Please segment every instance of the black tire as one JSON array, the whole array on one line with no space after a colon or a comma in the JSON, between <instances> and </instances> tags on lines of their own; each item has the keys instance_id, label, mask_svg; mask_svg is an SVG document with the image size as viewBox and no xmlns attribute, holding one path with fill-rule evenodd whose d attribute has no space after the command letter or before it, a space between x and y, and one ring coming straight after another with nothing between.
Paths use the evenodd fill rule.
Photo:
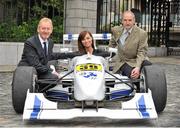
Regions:
<instances>
[{"instance_id":1,"label":"black tire","mask_svg":"<svg viewBox=\"0 0 180 128\"><path fill-rule=\"evenodd\" d=\"M24 106L27 92L28 89L30 89L30 92L35 92L35 81L37 78L37 74L35 68L28 66L19 66L21 67L17 67L13 75L12 88L12 102L15 112L21 114L19 113L23 113Z\"/></svg>"},{"instance_id":2,"label":"black tire","mask_svg":"<svg viewBox=\"0 0 180 128\"><path fill-rule=\"evenodd\" d=\"M166 105L167 97L167 88L166 77L164 72L161 67L160 67L157 65L152 65L150 66L145 66L142 70L142 75L140 76L143 76L144 82L143 82L144 84L144 88L145 92L148 92L148 87L151 90L152 94L152 96L156 110L159 113L163 111ZM142 86L141 83L140 86Z\"/></svg>"}]
</instances>

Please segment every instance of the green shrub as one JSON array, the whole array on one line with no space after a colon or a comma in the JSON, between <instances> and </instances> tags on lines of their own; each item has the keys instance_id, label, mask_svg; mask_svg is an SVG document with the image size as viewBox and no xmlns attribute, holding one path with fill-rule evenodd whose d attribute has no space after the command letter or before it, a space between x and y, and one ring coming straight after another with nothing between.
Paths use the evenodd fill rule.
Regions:
<instances>
[{"instance_id":1,"label":"green shrub","mask_svg":"<svg viewBox=\"0 0 180 128\"><path fill-rule=\"evenodd\" d=\"M11 32L13 24L14 23L1 23L0 26L0 41L9 41L9 37L10 39L12 35L12 30Z\"/></svg>"},{"instance_id":2,"label":"green shrub","mask_svg":"<svg viewBox=\"0 0 180 128\"><path fill-rule=\"evenodd\" d=\"M32 19L27 22L23 22L22 24L17 26L15 23L1 23L0 26L0 41L5 41L12 42L10 41L17 42L23 42L28 38L33 35L36 34L37 30L37 26L39 21L39 19ZM63 26L62 22L63 22L62 18L56 17L53 20L54 30L53 28L52 38L55 43L57 43L62 42L63 30Z\"/></svg>"}]
</instances>

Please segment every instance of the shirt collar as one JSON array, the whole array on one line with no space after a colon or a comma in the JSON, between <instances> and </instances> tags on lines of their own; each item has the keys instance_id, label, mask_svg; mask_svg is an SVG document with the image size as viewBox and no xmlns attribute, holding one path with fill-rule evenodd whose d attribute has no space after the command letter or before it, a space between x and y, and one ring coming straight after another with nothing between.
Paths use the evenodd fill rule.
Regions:
<instances>
[{"instance_id":1,"label":"shirt collar","mask_svg":"<svg viewBox=\"0 0 180 128\"><path fill-rule=\"evenodd\" d=\"M47 38L46 40L43 40L39 34L38 35L39 39L42 45L43 43L44 42L48 42Z\"/></svg>"},{"instance_id":2,"label":"shirt collar","mask_svg":"<svg viewBox=\"0 0 180 128\"><path fill-rule=\"evenodd\" d=\"M131 33L132 29L131 27L128 31L129 35ZM123 32L124 35L127 31L127 29L124 29Z\"/></svg>"}]
</instances>

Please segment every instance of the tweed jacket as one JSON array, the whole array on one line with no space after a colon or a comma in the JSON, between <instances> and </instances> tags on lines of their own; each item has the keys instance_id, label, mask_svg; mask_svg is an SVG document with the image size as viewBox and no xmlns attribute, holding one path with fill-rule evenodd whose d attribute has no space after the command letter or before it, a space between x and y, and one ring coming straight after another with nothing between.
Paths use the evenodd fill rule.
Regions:
<instances>
[{"instance_id":1,"label":"tweed jacket","mask_svg":"<svg viewBox=\"0 0 180 128\"><path fill-rule=\"evenodd\" d=\"M119 41L121 34L122 36L123 31L123 27L121 26L116 26L112 28L112 37L109 43L109 47L113 47L113 48L117 47L118 51L118 53L114 56L112 60L114 61L113 66L113 72L117 72L124 63L126 63L133 67L141 67L142 62L146 59L148 60L147 53L148 44L147 41L147 33L143 30L135 25L135 27L134 25L130 34L125 41L124 45L122 45Z\"/></svg>"}]
</instances>

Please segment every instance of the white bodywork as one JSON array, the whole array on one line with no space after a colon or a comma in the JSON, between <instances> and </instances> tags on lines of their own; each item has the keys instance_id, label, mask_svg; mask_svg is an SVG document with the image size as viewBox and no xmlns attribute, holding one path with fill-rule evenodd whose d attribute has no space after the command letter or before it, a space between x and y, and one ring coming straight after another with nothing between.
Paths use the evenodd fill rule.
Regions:
<instances>
[{"instance_id":1,"label":"white bodywork","mask_svg":"<svg viewBox=\"0 0 180 128\"><path fill-rule=\"evenodd\" d=\"M82 57L77 57L73 59L74 75L74 96L77 101L90 100L90 101L95 100L100 101L104 99L105 95L105 79L104 81L105 76L104 65L105 59L99 56L93 56L85 55ZM97 66L97 71L96 69L92 71L92 69L94 69L94 66ZM102 68L100 69L98 69L98 68ZM81 68L83 69L80 69Z\"/></svg>"},{"instance_id":2,"label":"white bodywork","mask_svg":"<svg viewBox=\"0 0 180 128\"><path fill-rule=\"evenodd\" d=\"M25 104L23 118L24 120L49 119L70 119L78 117L105 117L113 119L153 119L157 118L157 114L155 108L152 97L151 90L148 90L148 93L135 93L134 97L130 100L126 101L122 101L120 106L115 109L113 108L105 108L101 107L97 109L98 108L84 108L82 111L82 108L68 108L58 109L58 102L53 102L49 100L44 97L43 93L30 93L28 90ZM73 78L74 86L74 97L75 101L103 101L106 94L106 90L105 79L113 79L113 77L105 73L106 64L104 58L96 56L91 56L86 55L74 58L71 65L71 68L74 69L74 73L64 78L64 79L68 79ZM128 91L132 88L122 83L116 85L112 88L110 88L110 92L116 94L117 90ZM49 90L61 90L62 92L66 92L69 90L59 85ZM115 73L114 75L121 79L128 78Z\"/></svg>"},{"instance_id":3,"label":"white bodywork","mask_svg":"<svg viewBox=\"0 0 180 128\"><path fill-rule=\"evenodd\" d=\"M129 101L126 102L122 102L122 105L120 109L117 109L99 108L97 112L96 109L85 109L83 112L81 108L65 109L58 109L57 107L57 103L48 100L44 97L42 93L29 93L28 91L27 95L23 117L24 120L49 119L70 119L78 117L105 117L113 119L147 119L152 118L150 119L155 119L157 118L157 114L154 105L151 94L150 90L149 93L137 93L134 98Z\"/></svg>"}]
</instances>

